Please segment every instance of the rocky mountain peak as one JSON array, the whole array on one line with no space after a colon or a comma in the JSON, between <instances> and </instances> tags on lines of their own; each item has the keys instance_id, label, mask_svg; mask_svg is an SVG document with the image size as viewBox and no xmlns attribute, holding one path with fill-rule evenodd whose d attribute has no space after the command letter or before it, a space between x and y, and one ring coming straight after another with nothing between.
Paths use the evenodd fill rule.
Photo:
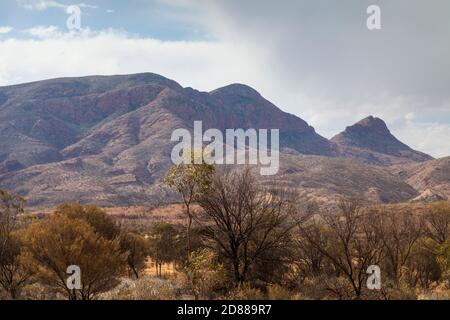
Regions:
<instances>
[{"instance_id":1,"label":"rocky mountain peak","mask_svg":"<svg viewBox=\"0 0 450 320\"><path fill-rule=\"evenodd\" d=\"M246 98L252 98L250 99L260 98L261 96L257 91L249 86L243 84L235 83L215 90L211 92L211 94L216 95L225 95L238 96Z\"/></svg>"},{"instance_id":2,"label":"rocky mountain peak","mask_svg":"<svg viewBox=\"0 0 450 320\"><path fill-rule=\"evenodd\" d=\"M381 119L376 117L370 116L368 116L368 117L361 120L354 125L347 128L350 130L358 128L364 128L368 130L372 130L381 133L390 134L390 132L385 122Z\"/></svg>"},{"instance_id":3,"label":"rocky mountain peak","mask_svg":"<svg viewBox=\"0 0 450 320\"><path fill-rule=\"evenodd\" d=\"M331 141L336 144L342 156L347 157L355 157L366 162L378 164L390 164L413 161L421 162L433 159L428 155L414 150L397 139L390 131L386 124L382 119L370 116L361 120L353 125L348 127L342 132L332 138Z\"/></svg>"}]
</instances>

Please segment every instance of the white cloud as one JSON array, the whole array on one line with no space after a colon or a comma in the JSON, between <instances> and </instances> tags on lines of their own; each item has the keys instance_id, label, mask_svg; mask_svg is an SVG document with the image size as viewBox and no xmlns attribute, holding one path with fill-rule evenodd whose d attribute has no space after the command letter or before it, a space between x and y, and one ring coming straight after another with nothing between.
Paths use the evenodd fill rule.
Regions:
<instances>
[{"instance_id":1,"label":"white cloud","mask_svg":"<svg viewBox=\"0 0 450 320\"><path fill-rule=\"evenodd\" d=\"M13 32L13 28L9 26L0 26L0 35L2 34L6 34L11 32L12 30Z\"/></svg>"},{"instance_id":2,"label":"white cloud","mask_svg":"<svg viewBox=\"0 0 450 320\"><path fill-rule=\"evenodd\" d=\"M63 33L55 26L38 26L25 30L26 31L24 32L32 36L40 38L50 38L59 37L63 35Z\"/></svg>"},{"instance_id":3,"label":"white cloud","mask_svg":"<svg viewBox=\"0 0 450 320\"><path fill-rule=\"evenodd\" d=\"M100 8L96 5L92 5L84 3L80 3L76 4L76 5L82 8L86 8L95 9Z\"/></svg>"},{"instance_id":4,"label":"white cloud","mask_svg":"<svg viewBox=\"0 0 450 320\"><path fill-rule=\"evenodd\" d=\"M81 32L64 32L53 26L42 26L26 30L33 38L0 40L0 85L19 83L40 80L46 78L100 74L104 75L146 72L155 72L175 80L185 86L190 86L204 90L210 90L239 80L244 83L262 76L259 72L258 59L250 57L245 47L236 44L212 42L168 41L131 36L123 32L112 30L97 32L86 29Z\"/></svg>"},{"instance_id":5,"label":"white cloud","mask_svg":"<svg viewBox=\"0 0 450 320\"><path fill-rule=\"evenodd\" d=\"M44 11L50 8L57 8L61 9L65 11L70 6L54 0L16 0L19 5L20 6L28 10L31 10ZM98 8L98 6L84 3L74 3L70 5L75 5L81 8L85 8L94 9Z\"/></svg>"},{"instance_id":6,"label":"white cloud","mask_svg":"<svg viewBox=\"0 0 450 320\"><path fill-rule=\"evenodd\" d=\"M65 10L67 6L66 5L56 1L52 0L17 0L17 3L22 7L28 10L32 10L43 11L48 9L49 8L60 8Z\"/></svg>"}]
</instances>

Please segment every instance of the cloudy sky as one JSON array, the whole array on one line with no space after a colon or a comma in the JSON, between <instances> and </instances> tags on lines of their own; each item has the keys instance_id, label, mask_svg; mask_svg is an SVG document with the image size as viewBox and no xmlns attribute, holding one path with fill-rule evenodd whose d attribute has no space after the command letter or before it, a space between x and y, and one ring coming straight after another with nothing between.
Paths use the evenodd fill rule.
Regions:
<instances>
[{"instance_id":1,"label":"cloudy sky","mask_svg":"<svg viewBox=\"0 0 450 320\"><path fill-rule=\"evenodd\" d=\"M177 81L182 85L206 91L235 82L248 84L285 111L295 114L309 122L321 134L329 138L351 124L369 115L383 118L396 136L412 147L437 157L450 155L450 2L446 0L425 1L421 0L313 0L131 0L127 1L85 0L1 0L0 5L0 86L63 76L105 75L144 72L155 72ZM368 30L366 23L368 16L366 10L371 3L381 7L381 30ZM81 10L81 30L70 30L67 26L69 5L77 5Z\"/></svg>"}]
</instances>

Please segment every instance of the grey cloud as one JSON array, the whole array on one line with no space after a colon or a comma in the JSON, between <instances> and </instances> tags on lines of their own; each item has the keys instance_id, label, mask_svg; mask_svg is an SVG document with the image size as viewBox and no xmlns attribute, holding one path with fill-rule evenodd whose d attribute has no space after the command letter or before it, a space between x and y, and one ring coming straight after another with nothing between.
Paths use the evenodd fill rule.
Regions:
<instances>
[{"instance_id":1,"label":"grey cloud","mask_svg":"<svg viewBox=\"0 0 450 320\"><path fill-rule=\"evenodd\" d=\"M450 58L450 2L445 0L424 1L418 0L354 0L324 1L287 0L281 1L251 0L241 1L220 0L201 3L207 24L222 41L238 42L252 50L254 55L263 55L266 59L266 65L261 66L269 80L259 80L255 82L276 101L284 103L284 108L311 121L320 132L331 133L368 113L384 117L396 133L406 136L406 142L425 151L432 151L437 154L435 147L430 147L416 135L404 135L406 131L411 132L411 121L417 125L417 130L421 130L424 123L450 127ZM367 7L372 4L381 6L382 30L370 32L366 27ZM450 154L450 143L439 154ZM302 100L301 96L308 96L311 100ZM312 106L301 103L312 102ZM441 141L443 136L435 137Z\"/></svg>"},{"instance_id":2,"label":"grey cloud","mask_svg":"<svg viewBox=\"0 0 450 320\"><path fill-rule=\"evenodd\" d=\"M228 22L225 30L216 29L226 37L260 43L263 51L269 49L281 72L294 82L302 81L307 86L320 87L334 96L350 97L356 94L387 91L403 95L427 95L440 98L449 96L448 85L450 81L450 65L448 57L450 53L450 2L443 0L428 2L419 0L373 1L357 0L325 1L321 0L309 1L264 1L259 0L233 1L211 1L208 7L222 18L214 21ZM369 31L366 27L366 10L369 5L378 3L382 11L382 31Z\"/></svg>"}]
</instances>

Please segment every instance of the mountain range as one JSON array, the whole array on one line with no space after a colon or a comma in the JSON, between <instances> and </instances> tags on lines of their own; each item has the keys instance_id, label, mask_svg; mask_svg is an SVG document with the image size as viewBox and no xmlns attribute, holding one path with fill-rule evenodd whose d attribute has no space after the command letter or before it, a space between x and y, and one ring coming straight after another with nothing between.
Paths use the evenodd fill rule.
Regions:
<instances>
[{"instance_id":1,"label":"mountain range","mask_svg":"<svg viewBox=\"0 0 450 320\"><path fill-rule=\"evenodd\" d=\"M428 155L412 149L393 136L383 120L370 116L347 128L341 133L329 140L321 136L306 122L297 116L286 113L264 98L255 90L243 84L234 84L209 92L201 92L191 88L184 88L174 81L152 73L55 79L4 87L0 87L0 188L12 190L26 197L30 206L49 206L70 200L109 206L145 203L157 199L171 199L172 195L162 184L164 174L171 164L170 155L174 143L169 140L174 129L183 128L192 130L194 121L202 120L204 130L214 127L223 131L228 128L280 129L281 169L276 177L298 189L300 194L306 197L327 201L342 195L364 198L374 202L426 201L430 199L444 199L450 196L450 158L434 159Z\"/></svg>"}]
</instances>

